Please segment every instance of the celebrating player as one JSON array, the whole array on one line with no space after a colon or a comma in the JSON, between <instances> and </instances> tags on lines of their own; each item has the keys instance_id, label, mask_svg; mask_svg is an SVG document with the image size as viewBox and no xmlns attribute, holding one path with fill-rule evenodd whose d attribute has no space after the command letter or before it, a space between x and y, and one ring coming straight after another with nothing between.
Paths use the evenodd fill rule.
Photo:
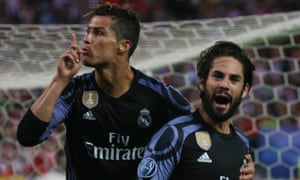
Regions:
<instances>
[{"instance_id":1,"label":"celebrating player","mask_svg":"<svg viewBox=\"0 0 300 180\"><path fill-rule=\"evenodd\" d=\"M191 115L179 117L169 122L160 130L155 134L145 150L144 159L139 163L138 174L139 179L165 180L169 179L180 180L192 180L196 179L215 180L247 180L254 178L254 166L251 155L251 148L248 139L238 130L233 126L231 117L233 116L241 102L242 98L246 97L252 85L252 74L254 67L250 60L238 45L231 42L220 41L205 50L201 53L197 68L199 79L198 86L200 90L200 96L202 100L202 106Z\"/></svg>"},{"instance_id":2,"label":"celebrating player","mask_svg":"<svg viewBox=\"0 0 300 180\"><path fill-rule=\"evenodd\" d=\"M46 140L57 125L64 123L66 128L66 134L65 149L67 161L66 174L68 180L85 179L135 179L137 166L143 155L144 147L154 133L167 121L180 115L190 114L190 105L179 92L157 80L146 75L140 71L129 65L129 60L135 49L139 40L140 26L137 16L127 5L104 3L93 7L83 16L89 19L83 47L79 46L75 35L72 36L71 45L59 58L57 72L47 88L24 115L18 127L17 134L19 142L25 146L33 146ZM82 64L94 68L92 72L76 76Z\"/></svg>"}]
</instances>

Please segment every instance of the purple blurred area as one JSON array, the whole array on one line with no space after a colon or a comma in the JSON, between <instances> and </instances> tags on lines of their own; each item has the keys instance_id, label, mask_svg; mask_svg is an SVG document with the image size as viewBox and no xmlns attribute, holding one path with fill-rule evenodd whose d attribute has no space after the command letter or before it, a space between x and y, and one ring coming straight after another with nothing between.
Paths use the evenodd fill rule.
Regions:
<instances>
[{"instance_id":1,"label":"purple blurred area","mask_svg":"<svg viewBox=\"0 0 300 180\"><path fill-rule=\"evenodd\" d=\"M142 22L164 21L171 20L184 20L201 19L225 17L232 17L250 15L255 15L300 10L300 0L161 0L163 1L155 0L108 0L112 3L119 3L128 2L139 14ZM101 0L42 0L0 0L0 23L3 24L75 24L82 22L81 15L93 4L101 2Z\"/></svg>"}]
</instances>

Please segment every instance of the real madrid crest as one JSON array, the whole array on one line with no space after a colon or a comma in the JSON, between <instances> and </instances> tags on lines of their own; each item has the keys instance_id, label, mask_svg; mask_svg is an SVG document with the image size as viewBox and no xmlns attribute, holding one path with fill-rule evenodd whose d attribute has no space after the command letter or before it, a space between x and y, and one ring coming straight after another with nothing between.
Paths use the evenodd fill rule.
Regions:
<instances>
[{"instance_id":1,"label":"real madrid crest","mask_svg":"<svg viewBox=\"0 0 300 180\"><path fill-rule=\"evenodd\" d=\"M195 133L196 141L199 147L207 151L210 149L212 144L211 143L211 139L209 133L206 131L199 131Z\"/></svg>"},{"instance_id":2,"label":"real madrid crest","mask_svg":"<svg viewBox=\"0 0 300 180\"><path fill-rule=\"evenodd\" d=\"M95 107L98 103L99 96L98 95L97 91L85 91L83 92L82 101L83 105L89 109L91 109Z\"/></svg>"},{"instance_id":3,"label":"real madrid crest","mask_svg":"<svg viewBox=\"0 0 300 180\"><path fill-rule=\"evenodd\" d=\"M138 125L143 128L145 128L149 127L152 123L152 119L150 115L150 111L148 109L144 108L140 110L140 114L137 119Z\"/></svg>"}]
</instances>

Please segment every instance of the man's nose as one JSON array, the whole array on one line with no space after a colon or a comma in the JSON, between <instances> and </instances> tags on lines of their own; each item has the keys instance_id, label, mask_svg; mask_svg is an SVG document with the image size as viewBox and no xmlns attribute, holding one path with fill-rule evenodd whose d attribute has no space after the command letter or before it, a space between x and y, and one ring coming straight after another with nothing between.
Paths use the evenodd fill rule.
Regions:
<instances>
[{"instance_id":1,"label":"man's nose","mask_svg":"<svg viewBox=\"0 0 300 180\"><path fill-rule=\"evenodd\" d=\"M89 33L87 33L84 37L83 41L84 41L85 44L90 44L91 42L92 37L90 36L93 36Z\"/></svg>"},{"instance_id":2,"label":"man's nose","mask_svg":"<svg viewBox=\"0 0 300 180\"><path fill-rule=\"evenodd\" d=\"M225 88L229 88L229 83L230 83L229 79L225 78L223 78L220 82L219 86Z\"/></svg>"}]
</instances>

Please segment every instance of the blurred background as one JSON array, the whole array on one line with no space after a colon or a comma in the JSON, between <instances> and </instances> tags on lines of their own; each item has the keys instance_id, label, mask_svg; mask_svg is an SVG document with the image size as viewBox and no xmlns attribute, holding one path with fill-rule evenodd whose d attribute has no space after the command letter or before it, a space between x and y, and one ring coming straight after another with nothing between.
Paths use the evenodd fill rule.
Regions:
<instances>
[{"instance_id":1,"label":"blurred background","mask_svg":"<svg viewBox=\"0 0 300 180\"><path fill-rule=\"evenodd\" d=\"M160 0L109 0L110 2L115 3L128 2L140 15L140 19L144 22L175 20L184 20L213 18L224 17L232 17L257 14L257 15L269 13L295 11L300 9L300 0ZM1 9L0 14L0 23L25 24L67 24L80 23L82 13L86 11L89 6L93 4L102 1L100 0L42 0L1 0L0 5Z\"/></svg>"},{"instance_id":2,"label":"blurred background","mask_svg":"<svg viewBox=\"0 0 300 180\"><path fill-rule=\"evenodd\" d=\"M142 27L140 43L131 61L133 65L180 90L190 102L193 108L197 108L199 103L197 84L197 77L195 73L197 58L201 50L216 40L233 40L239 44L245 49L256 66L252 91L244 101L233 119L233 123L250 138L254 150L257 180L300 180L300 100L300 0L143 0L129 0L130 5L139 13L142 23ZM64 179L65 158L64 149L65 129L63 125L59 126L48 140L41 144L32 148L24 148L16 140L16 128L25 111L41 93L52 77L56 68L57 58L70 43L70 33L76 33L82 40L86 26L82 24L81 15L93 4L102 1L90 0L0 0L0 175L0 179ZM111 0L112 3L121 3L121 0ZM83 68L82 72L91 70Z\"/></svg>"}]
</instances>

